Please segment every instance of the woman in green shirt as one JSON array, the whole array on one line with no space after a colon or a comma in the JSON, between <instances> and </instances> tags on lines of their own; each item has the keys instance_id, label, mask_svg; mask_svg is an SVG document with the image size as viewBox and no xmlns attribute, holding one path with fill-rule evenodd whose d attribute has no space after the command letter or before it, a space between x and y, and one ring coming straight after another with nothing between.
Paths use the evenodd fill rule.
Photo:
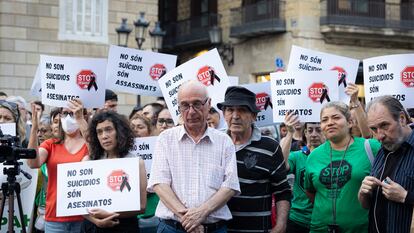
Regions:
<instances>
[{"instance_id":1,"label":"woman in green shirt","mask_svg":"<svg viewBox=\"0 0 414 233\"><path fill-rule=\"evenodd\" d=\"M314 203L314 206L311 219L311 232L325 232L357 233L368 232L368 211L362 208L359 203L357 197L358 191L362 181L370 173L371 165L372 155L376 155L380 147L380 143L373 139L366 139L352 136L351 133L352 124L351 115L347 105L339 102L330 102L323 107L321 111L321 127L327 141L316 149L309 155L306 163L305 182L305 188L308 195Z\"/></svg>"}]
</instances>

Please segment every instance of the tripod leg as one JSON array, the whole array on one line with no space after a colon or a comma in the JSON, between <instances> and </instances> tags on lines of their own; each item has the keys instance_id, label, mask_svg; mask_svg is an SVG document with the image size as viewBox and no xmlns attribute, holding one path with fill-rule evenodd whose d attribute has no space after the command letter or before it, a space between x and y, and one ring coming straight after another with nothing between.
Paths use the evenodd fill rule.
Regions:
<instances>
[{"instance_id":1,"label":"tripod leg","mask_svg":"<svg viewBox=\"0 0 414 233\"><path fill-rule=\"evenodd\" d=\"M21 221L22 231L22 233L26 233L26 226L24 217L23 212L22 203L20 193L20 185L21 184L17 183L18 186L15 191L16 191L16 196L18 205L20 221Z\"/></svg>"},{"instance_id":2,"label":"tripod leg","mask_svg":"<svg viewBox=\"0 0 414 233\"><path fill-rule=\"evenodd\" d=\"M7 191L3 189L2 190L2 199L0 209L0 221L2 220L4 211L5 204L6 198L6 193ZM1 223L0 225L0 230L1 228Z\"/></svg>"},{"instance_id":3,"label":"tripod leg","mask_svg":"<svg viewBox=\"0 0 414 233\"><path fill-rule=\"evenodd\" d=\"M9 189L9 194L8 199L9 203L8 216L8 233L14 233L14 191L10 191Z\"/></svg>"}]
</instances>

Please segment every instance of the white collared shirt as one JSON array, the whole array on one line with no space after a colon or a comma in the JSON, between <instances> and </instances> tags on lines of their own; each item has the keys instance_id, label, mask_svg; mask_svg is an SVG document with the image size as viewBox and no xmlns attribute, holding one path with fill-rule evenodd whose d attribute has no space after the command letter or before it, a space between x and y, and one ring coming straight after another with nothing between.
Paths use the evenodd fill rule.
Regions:
<instances>
[{"instance_id":1,"label":"white collared shirt","mask_svg":"<svg viewBox=\"0 0 414 233\"><path fill-rule=\"evenodd\" d=\"M191 208L198 207L205 202L222 187L230 188L240 194L240 188L237 173L237 168L235 152L235 148L229 136L215 129L207 127L206 131L199 141L195 142L187 133L183 125L166 130L159 135L153 155L153 159L150 177L147 190L152 193L154 185L162 183L169 185L186 208ZM226 204L225 206L211 213L207 218L205 223L212 223L221 220L227 220L232 218L231 214ZM156 216L165 219L169 219L180 220L160 201L156 210Z\"/></svg>"}]
</instances>

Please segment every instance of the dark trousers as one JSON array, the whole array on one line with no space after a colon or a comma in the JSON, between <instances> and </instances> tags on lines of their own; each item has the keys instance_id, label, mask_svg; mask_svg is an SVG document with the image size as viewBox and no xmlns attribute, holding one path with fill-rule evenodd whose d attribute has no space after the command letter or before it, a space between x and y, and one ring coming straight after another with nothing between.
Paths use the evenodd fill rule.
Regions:
<instances>
[{"instance_id":1,"label":"dark trousers","mask_svg":"<svg viewBox=\"0 0 414 233\"><path fill-rule=\"evenodd\" d=\"M286 233L309 233L310 231L311 230L307 228L300 225L289 219L287 224Z\"/></svg>"}]
</instances>

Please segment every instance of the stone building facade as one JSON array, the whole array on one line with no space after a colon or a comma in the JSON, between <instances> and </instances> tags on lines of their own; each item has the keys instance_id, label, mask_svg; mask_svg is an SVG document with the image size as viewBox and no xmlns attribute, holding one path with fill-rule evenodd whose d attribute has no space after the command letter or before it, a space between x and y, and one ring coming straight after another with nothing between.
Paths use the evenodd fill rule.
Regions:
<instances>
[{"instance_id":1,"label":"stone building facade","mask_svg":"<svg viewBox=\"0 0 414 233\"><path fill-rule=\"evenodd\" d=\"M154 22L158 20L158 2L154 0L26 0L1 0L0 5L0 90L5 92L9 95L19 95L29 100L37 99L29 94L29 92L41 54L57 56L92 57L107 57L109 45L118 43L115 28L119 27L122 18L128 18L129 27L133 28L133 21L137 19L140 11L146 12L145 18L151 23L149 29L154 26ZM136 103L136 95L119 93L120 112L128 114ZM129 36L128 47L137 48L133 33ZM147 33L147 40L143 45L143 49L151 49L151 41ZM74 28L74 18L77 18L77 28Z\"/></svg>"}]
</instances>

